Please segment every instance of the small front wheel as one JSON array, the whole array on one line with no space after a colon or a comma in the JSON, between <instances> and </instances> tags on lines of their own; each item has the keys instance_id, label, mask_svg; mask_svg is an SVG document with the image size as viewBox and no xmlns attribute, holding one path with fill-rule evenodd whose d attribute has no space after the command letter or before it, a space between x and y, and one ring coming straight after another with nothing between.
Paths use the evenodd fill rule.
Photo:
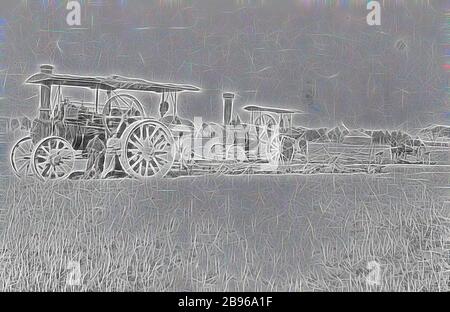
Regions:
<instances>
[{"instance_id":1,"label":"small front wheel","mask_svg":"<svg viewBox=\"0 0 450 312\"><path fill-rule=\"evenodd\" d=\"M73 170L75 162L75 153L69 142L60 137L53 136L51 137L45 138L38 143L33 151L32 160L32 167L35 174L41 179L45 181L52 180L60 180L68 178Z\"/></svg>"},{"instance_id":2,"label":"small front wheel","mask_svg":"<svg viewBox=\"0 0 450 312\"><path fill-rule=\"evenodd\" d=\"M24 137L17 142L13 147L10 154L10 162L14 173L17 177L22 178L29 176L32 172L31 165L31 158L33 151L33 143L31 137Z\"/></svg>"}]
</instances>

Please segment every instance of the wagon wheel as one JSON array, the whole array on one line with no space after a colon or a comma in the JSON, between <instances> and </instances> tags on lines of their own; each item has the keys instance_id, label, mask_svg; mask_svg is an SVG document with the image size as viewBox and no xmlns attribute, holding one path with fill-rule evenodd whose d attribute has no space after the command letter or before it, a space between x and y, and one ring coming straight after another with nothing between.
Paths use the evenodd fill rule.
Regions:
<instances>
[{"instance_id":1,"label":"wagon wheel","mask_svg":"<svg viewBox=\"0 0 450 312\"><path fill-rule=\"evenodd\" d=\"M10 154L10 160L11 166L15 175L20 178L28 176L32 173L31 166L31 157L33 150L33 143L31 137L24 137L17 142L13 147Z\"/></svg>"},{"instance_id":2,"label":"wagon wheel","mask_svg":"<svg viewBox=\"0 0 450 312\"><path fill-rule=\"evenodd\" d=\"M121 164L124 170L130 175L137 178L162 177L166 175L173 165L175 152L175 143L173 137L168 128L159 122L154 120L141 120L133 123L126 129L123 135L123 144L120 159Z\"/></svg>"},{"instance_id":3,"label":"wagon wheel","mask_svg":"<svg viewBox=\"0 0 450 312\"><path fill-rule=\"evenodd\" d=\"M116 131L119 126L122 117L144 117L145 113L142 105L137 98L131 95L127 94L119 94L110 98L105 104L103 111L103 119L106 130L108 133L110 135Z\"/></svg>"},{"instance_id":4,"label":"wagon wheel","mask_svg":"<svg viewBox=\"0 0 450 312\"><path fill-rule=\"evenodd\" d=\"M267 156L268 160L271 165L276 165L276 166L284 164L290 164L294 157L296 140L292 138L281 134L277 134L271 139L269 144L267 147Z\"/></svg>"},{"instance_id":5,"label":"wagon wheel","mask_svg":"<svg viewBox=\"0 0 450 312\"><path fill-rule=\"evenodd\" d=\"M75 153L69 142L60 137L52 136L52 137L45 138L38 143L35 148L32 155L32 168L35 174L41 179L45 181L50 180L61 180L67 178L72 173L75 161Z\"/></svg>"}]
</instances>

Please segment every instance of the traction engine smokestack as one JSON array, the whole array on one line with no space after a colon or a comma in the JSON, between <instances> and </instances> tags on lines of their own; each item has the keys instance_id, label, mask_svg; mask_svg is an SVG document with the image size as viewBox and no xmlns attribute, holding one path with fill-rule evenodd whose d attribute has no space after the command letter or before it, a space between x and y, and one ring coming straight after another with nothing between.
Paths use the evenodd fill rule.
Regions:
<instances>
[{"instance_id":1,"label":"traction engine smokestack","mask_svg":"<svg viewBox=\"0 0 450 312\"><path fill-rule=\"evenodd\" d=\"M224 125L230 125L232 120L233 102L233 100L235 96L233 93L224 93L223 96L224 101L223 118Z\"/></svg>"},{"instance_id":2,"label":"traction engine smokestack","mask_svg":"<svg viewBox=\"0 0 450 312\"><path fill-rule=\"evenodd\" d=\"M49 120L50 118L50 111L51 89L51 85L48 83L42 83L40 89L40 106L39 110L40 112L40 116L39 116L41 120ZM53 72L53 66L49 65L43 65L39 68L41 69L41 73L46 74L52 74Z\"/></svg>"}]
</instances>

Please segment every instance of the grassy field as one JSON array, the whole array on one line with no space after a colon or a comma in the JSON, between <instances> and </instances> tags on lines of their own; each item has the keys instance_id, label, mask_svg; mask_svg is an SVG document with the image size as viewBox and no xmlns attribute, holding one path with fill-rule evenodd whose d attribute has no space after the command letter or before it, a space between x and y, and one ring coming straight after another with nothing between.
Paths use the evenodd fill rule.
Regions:
<instances>
[{"instance_id":1,"label":"grassy field","mask_svg":"<svg viewBox=\"0 0 450 312\"><path fill-rule=\"evenodd\" d=\"M202 177L142 182L128 180L118 181L71 181L44 184L33 180L21 181L10 179L5 182L5 199L0 227L0 291L7 291L227 291L449 291L450 237L448 230L449 210L445 203L446 190L435 186L449 186L448 174L395 172L387 175L347 175L220 177ZM74 272L70 265L73 261L80 264L81 280L75 285L70 285ZM379 265L380 271L376 273L369 263ZM379 273L374 283L367 283L371 280Z\"/></svg>"}]
</instances>

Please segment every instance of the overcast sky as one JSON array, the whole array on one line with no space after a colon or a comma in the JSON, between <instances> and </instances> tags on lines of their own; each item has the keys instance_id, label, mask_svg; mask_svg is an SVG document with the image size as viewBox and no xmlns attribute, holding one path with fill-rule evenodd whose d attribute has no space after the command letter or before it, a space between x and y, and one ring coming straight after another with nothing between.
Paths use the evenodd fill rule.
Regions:
<instances>
[{"instance_id":1,"label":"overcast sky","mask_svg":"<svg viewBox=\"0 0 450 312\"><path fill-rule=\"evenodd\" d=\"M400 5L391 4L382 8L382 25L370 27L366 23L367 11L364 4L329 7L322 5L308 8L299 1L225 1L174 1L179 5L161 6L159 1L84 1L81 29L72 29L65 23L65 1L27 1L10 1L0 2L0 17L6 22L0 62L6 76L6 89L1 102L3 115L35 115L38 103L36 87L21 84L27 77L37 71L40 63L52 63L60 73L101 75L116 74L155 80L195 84L205 90L200 94L184 95L180 97L180 114L187 118L202 116L205 121L220 121L222 117L222 92L236 92L235 112L245 121L249 117L238 108L253 104L301 109L306 113L296 118L296 124L312 126L334 125L342 121L352 127L379 128L410 128L424 126L430 123L449 123L447 98L448 74L443 70L444 56L442 45L446 41L443 1L424 1L422 6L406 0ZM158 98L144 94L141 98L149 112L156 114Z\"/></svg>"}]
</instances>

